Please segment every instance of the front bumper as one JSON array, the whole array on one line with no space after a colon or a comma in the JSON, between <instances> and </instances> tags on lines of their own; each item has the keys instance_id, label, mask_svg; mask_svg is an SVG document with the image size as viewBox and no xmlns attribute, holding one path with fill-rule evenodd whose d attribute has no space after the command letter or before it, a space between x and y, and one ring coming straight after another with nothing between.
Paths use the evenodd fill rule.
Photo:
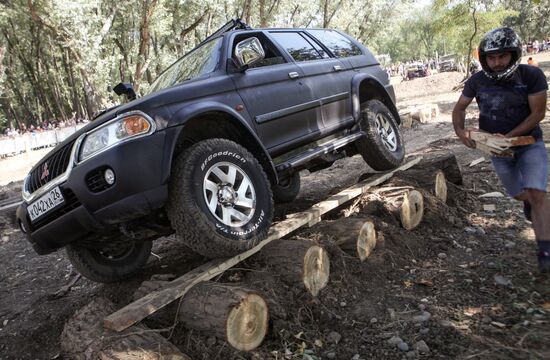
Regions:
<instances>
[{"instance_id":1,"label":"front bumper","mask_svg":"<svg viewBox=\"0 0 550 360\"><path fill-rule=\"evenodd\" d=\"M28 203L22 203L17 210L17 218L26 232L28 239L37 253L46 254L66 245L98 234L111 232L116 229L119 223L144 216L164 206L168 195L168 191L163 170L165 136L164 132L158 132L150 136L123 143L73 167L65 182L58 185L65 198L65 203L59 207L31 222L27 212ZM101 191L91 190L89 184L89 176L108 167L113 170L116 178L113 185Z\"/></svg>"}]
</instances>

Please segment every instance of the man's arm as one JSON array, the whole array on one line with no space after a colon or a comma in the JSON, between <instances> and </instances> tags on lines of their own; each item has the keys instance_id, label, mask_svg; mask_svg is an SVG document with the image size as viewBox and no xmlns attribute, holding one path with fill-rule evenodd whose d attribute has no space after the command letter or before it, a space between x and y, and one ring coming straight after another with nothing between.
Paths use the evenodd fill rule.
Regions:
<instances>
[{"instance_id":1,"label":"man's arm","mask_svg":"<svg viewBox=\"0 0 550 360\"><path fill-rule=\"evenodd\" d=\"M471 148L475 148L475 142L469 138L467 133L464 128L465 120L466 109L469 105L473 99L461 95L453 110L452 114L452 118L454 129L456 134L464 145Z\"/></svg>"},{"instance_id":2,"label":"man's arm","mask_svg":"<svg viewBox=\"0 0 550 360\"><path fill-rule=\"evenodd\" d=\"M544 120L545 115L547 99L547 93L545 90L544 92L534 95L529 96L528 99L529 105L531 112L527 118L511 131L504 135L507 137L511 137L520 136L527 134L538 125L540 121Z\"/></svg>"}]
</instances>

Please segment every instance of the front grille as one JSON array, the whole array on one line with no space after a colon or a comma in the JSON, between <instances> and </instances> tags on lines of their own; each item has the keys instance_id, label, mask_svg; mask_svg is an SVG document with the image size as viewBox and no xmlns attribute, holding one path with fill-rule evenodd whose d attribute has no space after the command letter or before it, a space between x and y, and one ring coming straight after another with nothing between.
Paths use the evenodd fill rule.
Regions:
<instances>
[{"instance_id":1,"label":"front grille","mask_svg":"<svg viewBox=\"0 0 550 360\"><path fill-rule=\"evenodd\" d=\"M100 192L110 187L106 182L104 178L104 171L106 170L106 166L102 168L99 168L89 173L86 177L86 183L90 191L95 193Z\"/></svg>"},{"instance_id":2,"label":"front grille","mask_svg":"<svg viewBox=\"0 0 550 360\"><path fill-rule=\"evenodd\" d=\"M74 144L74 140L59 149L38 164L30 174L26 190L31 194L52 180L66 171L69 165L71 151ZM42 176L46 174L47 172L47 176Z\"/></svg>"},{"instance_id":3,"label":"front grille","mask_svg":"<svg viewBox=\"0 0 550 360\"><path fill-rule=\"evenodd\" d=\"M72 190L68 189L60 188L64 198L64 203L58 208L38 219L31 225L33 231L34 231L49 223L59 217L63 215L80 206L81 204Z\"/></svg>"}]
</instances>

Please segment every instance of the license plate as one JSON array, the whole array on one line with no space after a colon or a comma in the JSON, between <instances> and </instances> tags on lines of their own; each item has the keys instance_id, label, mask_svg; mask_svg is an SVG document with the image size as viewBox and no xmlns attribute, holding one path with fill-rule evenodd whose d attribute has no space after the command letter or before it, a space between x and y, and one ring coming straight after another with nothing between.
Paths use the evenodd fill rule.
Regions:
<instances>
[{"instance_id":1,"label":"license plate","mask_svg":"<svg viewBox=\"0 0 550 360\"><path fill-rule=\"evenodd\" d=\"M31 222L38 218L52 210L65 201L59 187L55 187L42 196L36 201L29 205L27 209Z\"/></svg>"}]
</instances>

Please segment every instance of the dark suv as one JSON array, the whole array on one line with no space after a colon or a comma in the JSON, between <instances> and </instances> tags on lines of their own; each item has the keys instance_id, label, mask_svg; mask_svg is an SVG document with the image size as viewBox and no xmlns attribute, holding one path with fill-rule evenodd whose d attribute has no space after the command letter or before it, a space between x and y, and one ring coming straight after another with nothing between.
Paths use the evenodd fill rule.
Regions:
<instances>
[{"instance_id":1,"label":"dark suv","mask_svg":"<svg viewBox=\"0 0 550 360\"><path fill-rule=\"evenodd\" d=\"M329 29L250 29L238 20L232 20L161 74L150 87L146 95L137 99L129 84L118 84L114 92L127 95L130 101L104 112L75 134L62 142L33 167L24 182L23 203L17 210L18 222L38 254L46 254L65 246L70 261L84 276L99 282L118 281L138 271L150 256L152 240L175 232L177 238L198 253L211 257L229 256L251 248L266 236L272 221L273 202L289 202L296 198L300 188L299 170L307 169L312 172L329 167L337 159L358 154L375 170L393 169L402 162L404 153L393 89L385 72L368 49L346 34Z\"/></svg>"}]
</instances>

